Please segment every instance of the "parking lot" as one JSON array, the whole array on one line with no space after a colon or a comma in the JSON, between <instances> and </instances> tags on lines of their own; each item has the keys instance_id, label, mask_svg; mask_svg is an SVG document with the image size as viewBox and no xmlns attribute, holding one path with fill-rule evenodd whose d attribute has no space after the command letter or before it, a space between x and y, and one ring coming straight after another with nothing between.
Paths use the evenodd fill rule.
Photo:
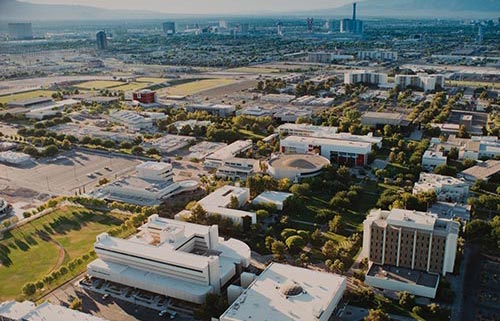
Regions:
<instances>
[{"instance_id":1,"label":"parking lot","mask_svg":"<svg viewBox=\"0 0 500 321\"><path fill-rule=\"evenodd\" d=\"M163 308L152 309L133 301L132 291L128 292L129 296L127 299L119 299L120 293L122 289L116 286L101 286L97 291L86 289L85 285L82 287L77 280L62 286L43 299L48 300L53 303L68 306L75 297L81 298L83 304L82 311L105 319L111 321L158 321L165 320L188 321L194 320L193 318L184 314L177 314L172 320L170 314L166 313L160 316L159 313ZM142 297L146 298L148 293L136 293L138 299ZM126 295L124 291L123 295Z\"/></svg>"},{"instance_id":2,"label":"parking lot","mask_svg":"<svg viewBox=\"0 0 500 321\"><path fill-rule=\"evenodd\" d=\"M95 188L101 178L115 179L130 173L140 161L128 157L95 153L79 150L63 153L53 158L37 160L20 167L0 164L0 197L11 203L18 212L35 206L54 195L75 195L75 192L87 192Z\"/></svg>"}]
</instances>

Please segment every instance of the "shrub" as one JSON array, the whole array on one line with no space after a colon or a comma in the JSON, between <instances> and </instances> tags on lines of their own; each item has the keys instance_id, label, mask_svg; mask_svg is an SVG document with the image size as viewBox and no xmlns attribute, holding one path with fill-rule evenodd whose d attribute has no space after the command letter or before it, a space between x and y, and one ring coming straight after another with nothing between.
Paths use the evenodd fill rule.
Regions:
<instances>
[{"instance_id":1,"label":"shrub","mask_svg":"<svg viewBox=\"0 0 500 321\"><path fill-rule=\"evenodd\" d=\"M28 296L33 295L36 291L36 285L34 283L30 282L25 284L22 289L23 294L27 295Z\"/></svg>"}]
</instances>

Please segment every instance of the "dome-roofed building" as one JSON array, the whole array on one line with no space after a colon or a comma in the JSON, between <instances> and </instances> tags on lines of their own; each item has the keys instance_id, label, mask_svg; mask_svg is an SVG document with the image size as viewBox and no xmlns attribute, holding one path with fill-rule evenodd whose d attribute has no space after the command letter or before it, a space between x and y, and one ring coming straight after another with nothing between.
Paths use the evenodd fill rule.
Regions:
<instances>
[{"instance_id":1,"label":"dome-roofed building","mask_svg":"<svg viewBox=\"0 0 500 321\"><path fill-rule=\"evenodd\" d=\"M268 173L275 178L279 179L288 178L293 181L298 181L304 178L313 177L319 175L324 167L330 164L330 161L326 158L322 156L314 154L282 154L272 159L268 162Z\"/></svg>"}]
</instances>

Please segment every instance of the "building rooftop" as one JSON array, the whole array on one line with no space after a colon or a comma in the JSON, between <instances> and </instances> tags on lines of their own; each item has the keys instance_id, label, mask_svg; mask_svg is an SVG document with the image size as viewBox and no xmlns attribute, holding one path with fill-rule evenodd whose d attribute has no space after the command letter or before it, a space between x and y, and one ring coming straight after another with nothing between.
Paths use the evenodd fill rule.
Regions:
<instances>
[{"instance_id":1,"label":"building rooftop","mask_svg":"<svg viewBox=\"0 0 500 321\"><path fill-rule=\"evenodd\" d=\"M235 156L239 153L243 151L247 150L253 146L253 144L252 140L238 140L229 145L223 147L219 149L207 156L206 157L207 159L224 160L231 158Z\"/></svg>"},{"instance_id":2,"label":"building rooftop","mask_svg":"<svg viewBox=\"0 0 500 321\"><path fill-rule=\"evenodd\" d=\"M363 114L362 117L371 118L389 119L396 120L402 120L404 117L404 115L400 113L384 112L378 112L368 111Z\"/></svg>"},{"instance_id":3,"label":"building rooftop","mask_svg":"<svg viewBox=\"0 0 500 321\"><path fill-rule=\"evenodd\" d=\"M305 170L309 171L314 170L319 170L324 167L330 164L330 161L326 158L322 156L313 154L282 154L277 157L270 160L269 165L273 167L284 169Z\"/></svg>"},{"instance_id":4,"label":"building rooftop","mask_svg":"<svg viewBox=\"0 0 500 321\"><path fill-rule=\"evenodd\" d=\"M48 302L45 302L37 306L33 302L27 301L22 302L10 301L0 303L0 320L3 317L9 320L38 321L53 321L57 320L66 321L105 321L104 319L97 317L61 306L52 304Z\"/></svg>"},{"instance_id":5,"label":"building rooftop","mask_svg":"<svg viewBox=\"0 0 500 321\"><path fill-rule=\"evenodd\" d=\"M367 274L368 276L385 279L396 281L409 284L416 285L433 288L437 288L439 281L439 275L416 270L399 267L384 265L372 264Z\"/></svg>"},{"instance_id":6,"label":"building rooftop","mask_svg":"<svg viewBox=\"0 0 500 321\"><path fill-rule=\"evenodd\" d=\"M225 312L219 319L223 320L246 321L250 320L267 321L311 321L318 320L322 314L335 299L342 296L346 286L346 279L339 275L311 270L277 263L271 263Z\"/></svg>"},{"instance_id":7,"label":"building rooftop","mask_svg":"<svg viewBox=\"0 0 500 321\"><path fill-rule=\"evenodd\" d=\"M337 146L341 146L358 148L367 150L369 153L371 150L372 144L367 142L352 141L348 140L332 139L321 138L311 137L288 136L281 141L288 141L304 143L318 145L324 145L333 144Z\"/></svg>"},{"instance_id":8,"label":"building rooftop","mask_svg":"<svg viewBox=\"0 0 500 321\"><path fill-rule=\"evenodd\" d=\"M458 175L466 177L472 177L477 180L487 180L492 176L500 172L500 160L488 160L478 164L463 171Z\"/></svg>"},{"instance_id":9,"label":"building rooftop","mask_svg":"<svg viewBox=\"0 0 500 321\"><path fill-rule=\"evenodd\" d=\"M172 169L172 165L168 163L163 162L159 162L149 161L148 162L144 162L136 166L136 168L137 170L142 169L148 169L152 170L161 171L165 170L168 171Z\"/></svg>"},{"instance_id":10,"label":"building rooftop","mask_svg":"<svg viewBox=\"0 0 500 321\"><path fill-rule=\"evenodd\" d=\"M408 210L400 209L392 209L387 219L387 223L391 225L415 228L432 231L436 222L437 216L429 213Z\"/></svg>"}]
</instances>

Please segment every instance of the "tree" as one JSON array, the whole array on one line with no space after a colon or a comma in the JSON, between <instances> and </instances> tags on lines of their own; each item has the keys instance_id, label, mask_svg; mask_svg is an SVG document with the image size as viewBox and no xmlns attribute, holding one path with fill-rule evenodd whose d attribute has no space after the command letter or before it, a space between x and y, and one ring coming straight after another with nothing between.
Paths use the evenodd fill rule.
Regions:
<instances>
[{"instance_id":1,"label":"tree","mask_svg":"<svg viewBox=\"0 0 500 321\"><path fill-rule=\"evenodd\" d=\"M276 259L282 259L284 256L286 249L286 244L281 241L275 241L272 243L271 250L271 251Z\"/></svg>"},{"instance_id":2,"label":"tree","mask_svg":"<svg viewBox=\"0 0 500 321\"><path fill-rule=\"evenodd\" d=\"M415 305L415 297L408 292L406 291L401 291L403 292L398 292L397 294L399 301L399 305L404 308L407 309Z\"/></svg>"},{"instance_id":3,"label":"tree","mask_svg":"<svg viewBox=\"0 0 500 321\"><path fill-rule=\"evenodd\" d=\"M235 196L231 196L229 206L228 204L228 208L233 209L238 209L240 205L238 198Z\"/></svg>"},{"instance_id":4,"label":"tree","mask_svg":"<svg viewBox=\"0 0 500 321\"><path fill-rule=\"evenodd\" d=\"M137 155L142 155L144 151L144 149L140 146L134 146L131 151L132 154Z\"/></svg>"},{"instance_id":5,"label":"tree","mask_svg":"<svg viewBox=\"0 0 500 321\"><path fill-rule=\"evenodd\" d=\"M492 229L491 225L487 222L483 220L477 219L473 219L470 223L466 225L466 238L470 241L475 242L479 241L480 242L482 241L489 236L492 230Z\"/></svg>"},{"instance_id":6,"label":"tree","mask_svg":"<svg viewBox=\"0 0 500 321\"><path fill-rule=\"evenodd\" d=\"M369 312L368 316L364 318L364 321L391 321L391 319L388 314L379 309L370 309Z\"/></svg>"},{"instance_id":7,"label":"tree","mask_svg":"<svg viewBox=\"0 0 500 321\"><path fill-rule=\"evenodd\" d=\"M36 291L36 287L35 283L29 282L24 285L22 289L23 294L29 296L33 295Z\"/></svg>"},{"instance_id":8,"label":"tree","mask_svg":"<svg viewBox=\"0 0 500 321\"><path fill-rule=\"evenodd\" d=\"M64 139L61 145L62 148L66 150L67 150L71 149L72 145L70 141L68 139Z\"/></svg>"},{"instance_id":9,"label":"tree","mask_svg":"<svg viewBox=\"0 0 500 321\"><path fill-rule=\"evenodd\" d=\"M69 306L69 308L73 310L77 310L81 311L83 306L82 300L79 298L74 298L71 302Z\"/></svg>"},{"instance_id":10,"label":"tree","mask_svg":"<svg viewBox=\"0 0 500 321\"><path fill-rule=\"evenodd\" d=\"M470 136L465 125L460 125L459 130L457 134L457 137L460 138L470 138Z\"/></svg>"},{"instance_id":11,"label":"tree","mask_svg":"<svg viewBox=\"0 0 500 321\"><path fill-rule=\"evenodd\" d=\"M207 321L220 316L228 307L228 303L225 297L215 294L206 294L206 300L199 308L195 313L196 319L207 320Z\"/></svg>"},{"instance_id":12,"label":"tree","mask_svg":"<svg viewBox=\"0 0 500 321\"><path fill-rule=\"evenodd\" d=\"M45 156L50 157L57 155L57 154L59 151L58 147L55 145L50 145L45 148L44 153Z\"/></svg>"},{"instance_id":13,"label":"tree","mask_svg":"<svg viewBox=\"0 0 500 321\"><path fill-rule=\"evenodd\" d=\"M322 252L325 257L333 259L331 258L333 258L337 255L338 251L336 244L331 240L329 240L323 245L322 250Z\"/></svg>"},{"instance_id":14,"label":"tree","mask_svg":"<svg viewBox=\"0 0 500 321\"><path fill-rule=\"evenodd\" d=\"M311 189L309 184L305 183L301 184L295 184L290 187L290 192L299 197L307 195L310 191Z\"/></svg>"},{"instance_id":15,"label":"tree","mask_svg":"<svg viewBox=\"0 0 500 321\"><path fill-rule=\"evenodd\" d=\"M208 215L207 211L200 205L198 204L192 209L191 214L189 221L196 223L201 224L206 221Z\"/></svg>"},{"instance_id":16,"label":"tree","mask_svg":"<svg viewBox=\"0 0 500 321\"><path fill-rule=\"evenodd\" d=\"M442 165L438 165L434 170L434 173L437 174L447 176L456 176L457 172L457 169L454 167L450 166L446 164L440 164Z\"/></svg>"},{"instance_id":17,"label":"tree","mask_svg":"<svg viewBox=\"0 0 500 321\"><path fill-rule=\"evenodd\" d=\"M285 243L288 248L292 253L296 253L300 252L305 245L305 241L304 240L301 236L297 235L293 235L295 236L290 236L290 237L286 239Z\"/></svg>"},{"instance_id":18,"label":"tree","mask_svg":"<svg viewBox=\"0 0 500 321\"><path fill-rule=\"evenodd\" d=\"M329 231L333 233L337 233L341 230L342 224L342 219L340 215L336 215L333 219L329 221L328 225L329 227Z\"/></svg>"}]
</instances>

